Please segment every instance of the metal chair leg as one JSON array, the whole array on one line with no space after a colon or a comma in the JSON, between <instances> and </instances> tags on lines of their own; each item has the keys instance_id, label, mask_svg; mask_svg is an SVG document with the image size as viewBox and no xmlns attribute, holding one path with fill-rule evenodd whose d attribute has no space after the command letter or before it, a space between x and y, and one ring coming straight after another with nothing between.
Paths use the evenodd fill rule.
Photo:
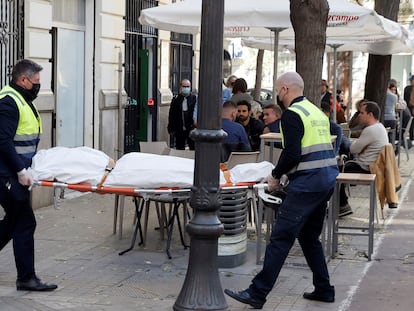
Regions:
<instances>
[{"instance_id":1,"label":"metal chair leg","mask_svg":"<svg viewBox=\"0 0 414 311\"><path fill-rule=\"evenodd\" d=\"M143 242L143 235L141 225L141 217L144 206L144 204L145 200L141 200L141 204L138 204L137 200L134 200L136 212L137 221L135 227L134 232L131 243L129 248L119 253L120 256L128 252L134 248L138 232L139 232L141 241L140 242L141 245Z\"/></svg>"}]
</instances>

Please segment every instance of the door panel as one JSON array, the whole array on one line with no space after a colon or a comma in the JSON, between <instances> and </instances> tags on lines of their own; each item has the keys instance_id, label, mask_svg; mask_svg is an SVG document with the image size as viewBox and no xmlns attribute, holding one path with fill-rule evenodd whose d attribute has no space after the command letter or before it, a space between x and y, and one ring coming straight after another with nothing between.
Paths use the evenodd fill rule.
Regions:
<instances>
[{"instance_id":1,"label":"door panel","mask_svg":"<svg viewBox=\"0 0 414 311\"><path fill-rule=\"evenodd\" d=\"M56 146L73 147L82 146L84 142L84 32L59 28L57 31L56 71L56 129Z\"/></svg>"}]
</instances>

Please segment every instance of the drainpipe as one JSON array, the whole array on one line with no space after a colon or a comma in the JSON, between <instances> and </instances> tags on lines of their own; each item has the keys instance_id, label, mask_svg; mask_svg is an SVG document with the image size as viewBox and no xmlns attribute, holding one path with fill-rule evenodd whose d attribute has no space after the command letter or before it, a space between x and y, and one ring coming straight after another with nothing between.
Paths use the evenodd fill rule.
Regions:
<instances>
[{"instance_id":1,"label":"drainpipe","mask_svg":"<svg viewBox=\"0 0 414 311\"><path fill-rule=\"evenodd\" d=\"M117 68L118 76L118 145L117 149L118 159L123 155L124 145L124 113L123 109L124 109L122 102L122 72L123 74L122 65L122 54L121 47L119 46L114 47L119 49L118 56L118 70Z\"/></svg>"}]
</instances>

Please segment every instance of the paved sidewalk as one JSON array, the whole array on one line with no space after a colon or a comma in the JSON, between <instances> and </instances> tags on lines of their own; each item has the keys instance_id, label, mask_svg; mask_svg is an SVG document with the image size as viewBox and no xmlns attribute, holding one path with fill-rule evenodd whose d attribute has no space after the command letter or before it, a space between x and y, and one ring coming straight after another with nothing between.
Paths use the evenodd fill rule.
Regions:
<instances>
[{"instance_id":1,"label":"paved sidewalk","mask_svg":"<svg viewBox=\"0 0 414 311\"><path fill-rule=\"evenodd\" d=\"M408 191L404 201L404 205L392 219L387 227L387 233L382 236L383 240L380 248L378 248L375 259L366 271L366 275L356 287L351 301L349 301L349 310L369 310L382 311L397 310L408 311L413 310L414 298L412 291L414 287L414 252L413 248L414 236L414 191Z\"/></svg>"},{"instance_id":2,"label":"paved sidewalk","mask_svg":"<svg viewBox=\"0 0 414 311\"><path fill-rule=\"evenodd\" d=\"M114 195L87 194L79 197L63 200L59 211L50 206L36 210L36 214L38 225L35 238L36 246L36 263L38 275L45 281L56 282L59 286L57 291L46 293L16 292L15 287L16 274L11 244L0 252L0 306L1 311L56 310L158 310L171 310L184 281L189 252L181 247L176 229L171 252L173 259L169 261L164 250L166 242L160 240L158 232L152 229L155 225L155 214L150 216L151 225L148 230L147 247L136 246L134 250L122 256L117 254L129 246L133 228L132 221L134 214L131 199L127 199L124 229L124 240L119 240L112 232ZM312 290L311 274L298 247L294 247L263 310L287 311L312 310L363 310L356 308L349 308L353 296L357 293L358 286L365 283L361 281L371 266L366 257L367 241L366 237L345 237L340 239L339 256L329 262L329 267L336 290L336 303L328 304L307 301L302 298L302 292ZM248 244L248 261L241 266L230 269L220 269L222 287L240 289L248 286L253 276L262 268L255 264L255 245L254 234L251 234ZM367 220L368 212L367 190L362 187L352 187L350 203L354 211L353 215L345 218L343 222L363 222ZM398 213L404 211L406 204L405 200L397 210L384 209L386 220L376 224L374 262L376 261L377 251L383 240L390 232L389 226ZM414 183L407 182L413 177L414 161L406 161L404 154L401 160L401 173L405 187L399 193L403 198L414 191ZM230 310L246 310L248 307L226 297Z\"/></svg>"}]
</instances>

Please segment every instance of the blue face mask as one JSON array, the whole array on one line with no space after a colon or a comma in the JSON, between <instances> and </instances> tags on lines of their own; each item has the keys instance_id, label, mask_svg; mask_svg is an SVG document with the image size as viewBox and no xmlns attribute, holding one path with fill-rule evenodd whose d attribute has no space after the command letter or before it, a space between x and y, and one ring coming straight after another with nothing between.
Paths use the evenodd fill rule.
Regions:
<instances>
[{"instance_id":1,"label":"blue face mask","mask_svg":"<svg viewBox=\"0 0 414 311\"><path fill-rule=\"evenodd\" d=\"M181 94L184 95L189 95L191 91L191 87L181 87Z\"/></svg>"}]
</instances>

